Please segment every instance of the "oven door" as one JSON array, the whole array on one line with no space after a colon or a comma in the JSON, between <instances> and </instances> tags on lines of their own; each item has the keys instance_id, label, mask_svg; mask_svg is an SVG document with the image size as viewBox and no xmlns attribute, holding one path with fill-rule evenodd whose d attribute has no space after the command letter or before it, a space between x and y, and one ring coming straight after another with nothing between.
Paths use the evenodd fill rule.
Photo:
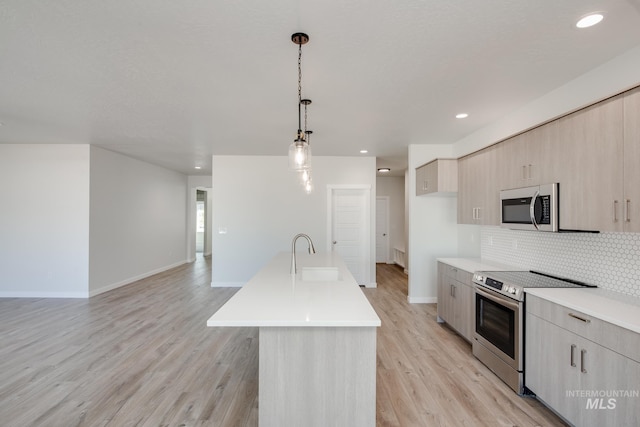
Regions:
<instances>
[{"instance_id":1,"label":"oven door","mask_svg":"<svg viewBox=\"0 0 640 427\"><path fill-rule=\"evenodd\" d=\"M475 339L500 359L517 371L522 371L523 367L522 358L522 304L516 301L485 288L477 286L475 290Z\"/></svg>"}]
</instances>

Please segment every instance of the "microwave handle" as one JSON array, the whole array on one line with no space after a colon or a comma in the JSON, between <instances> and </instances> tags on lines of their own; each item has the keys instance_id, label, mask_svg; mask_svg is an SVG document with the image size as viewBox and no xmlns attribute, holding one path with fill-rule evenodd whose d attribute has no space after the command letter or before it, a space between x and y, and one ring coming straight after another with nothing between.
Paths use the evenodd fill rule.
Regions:
<instances>
[{"instance_id":1,"label":"microwave handle","mask_svg":"<svg viewBox=\"0 0 640 427\"><path fill-rule=\"evenodd\" d=\"M530 216L531 222L537 231L538 229L539 231L539 227L535 219L535 206L536 200L540 193L538 189L533 196L531 200L530 207Z\"/></svg>"}]
</instances>

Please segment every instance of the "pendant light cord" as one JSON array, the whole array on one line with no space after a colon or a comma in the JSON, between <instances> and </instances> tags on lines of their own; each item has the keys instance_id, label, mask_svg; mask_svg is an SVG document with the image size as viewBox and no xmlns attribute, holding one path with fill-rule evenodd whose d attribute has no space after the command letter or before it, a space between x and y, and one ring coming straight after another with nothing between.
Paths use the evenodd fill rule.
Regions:
<instances>
[{"instance_id":1,"label":"pendant light cord","mask_svg":"<svg viewBox=\"0 0 640 427\"><path fill-rule=\"evenodd\" d=\"M298 66L298 122L298 130L299 138L302 133L301 120L301 78L302 74L301 67L302 43L299 43Z\"/></svg>"}]
</instances>

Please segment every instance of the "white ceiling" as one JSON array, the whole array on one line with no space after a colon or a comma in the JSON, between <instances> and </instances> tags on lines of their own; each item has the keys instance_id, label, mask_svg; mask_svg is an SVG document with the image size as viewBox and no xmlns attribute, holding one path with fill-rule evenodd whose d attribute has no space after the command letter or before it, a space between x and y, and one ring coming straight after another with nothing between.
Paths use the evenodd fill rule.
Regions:
<instances>
[{"instance_id":1,"label":"white ceiling","mask_svg":"<svg viewBox=\"0 0 640 427\"><path fill-rule=\"evenodd\" d=\"M311 41L303 47L303 97L310 98L309 119L314 155L358 156L361 148L378 158L378 166L405 167L408 144L453 143L559 86L640 44L640 0L540 0L532 1L476 0L326 0L322 1L194 0L100 0L4 0L0 1L0 137L0 143L89 143L188 174L210 174L211 155L285 155L297 128L297 46L289 40L292 32L308 32ZM596 27L580 31L573 26L579 17L593 11L603 11L606 19ZM469 119L456 120L455 113L469 112Z\"/></svg>"}]
</instances>

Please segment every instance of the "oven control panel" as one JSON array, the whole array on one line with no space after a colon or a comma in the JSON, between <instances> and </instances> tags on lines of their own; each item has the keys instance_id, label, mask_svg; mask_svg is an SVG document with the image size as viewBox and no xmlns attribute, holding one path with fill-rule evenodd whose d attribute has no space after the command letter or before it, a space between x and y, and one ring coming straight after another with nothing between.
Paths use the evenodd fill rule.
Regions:
<instances>
[{"instance_id":1,"label":"oven control panel","mask_svg":"<svg viewBox=\"0 0 640 427\"><path fill-rule=\"evenodd\" d=\"M505 284L505 283L483 275L475 272L473 279L476 284L489 288L494 289L503 294L512 295L517 298L521 292L521 288L516 286L512 286Z\"/></svg>"}]
</instances>

